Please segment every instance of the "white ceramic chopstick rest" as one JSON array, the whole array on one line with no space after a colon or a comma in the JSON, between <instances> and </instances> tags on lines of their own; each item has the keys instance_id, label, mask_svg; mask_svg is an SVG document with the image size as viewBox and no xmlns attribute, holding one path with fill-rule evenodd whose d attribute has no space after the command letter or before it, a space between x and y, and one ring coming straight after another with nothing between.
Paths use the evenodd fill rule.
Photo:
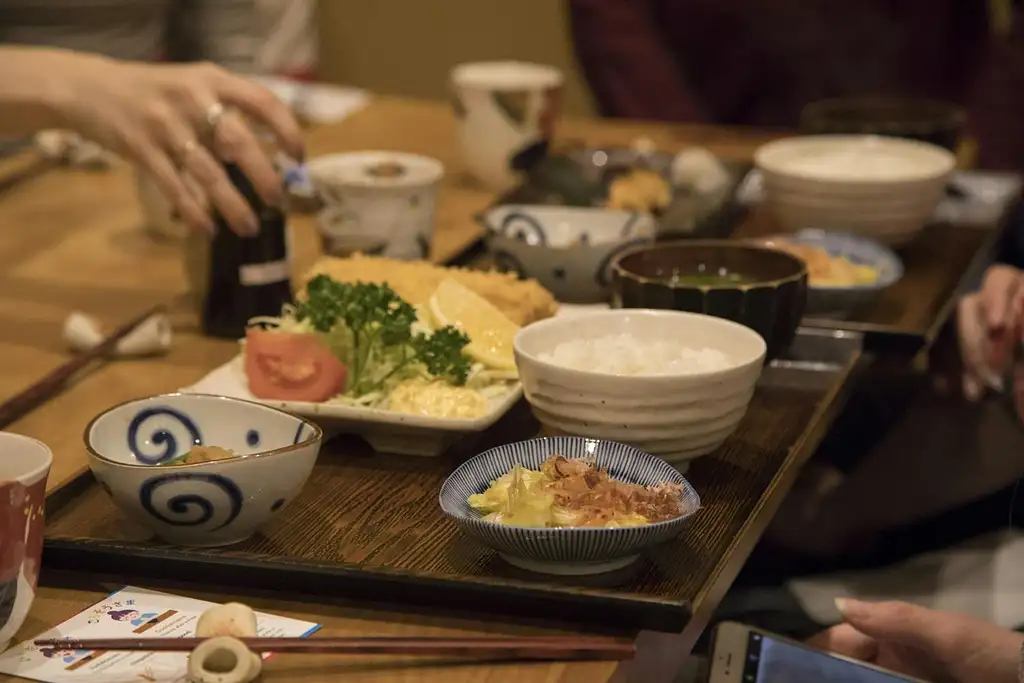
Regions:
<instances>
[{"instance_id":1,"label":"white ceramic chopstick rest","mask_svg":"<svg viewBox=\"0 0 1024 683\"><path fill-rule=\"evenodd\" d=\"M171 324L167 316L161 313L151 316L117 344L115 352L116 357L137 357L154 355L167 352L171 346L172 336ZM105 336L98 319L81 312L73 312L65 321L62 335L66 344L73 350L81 352L87 351L100 344Z\"/></svg>"},{"instance_id":2,"label":"white ceramic chopstick rest","mask_svg":"<svg viewBox=\"0 0 1024 683\"><path fill-rule=\"evenodd\" d=\"M188 671L189 680L193 683L250 683L260 676L262 663L260 657L248 649L243 642L234 637L220 636L203 641L189 654Z\"/></svg>"},{"instance_id":3,"label":"white ceramic chopstick rest","mask_svg":"<svg viewBox=\"0 0 1024 683\"><path fill-rule=\"evenodd\" d=\"M257 636L257 622L255 612L246 605L239 603L228 603L212 607L203 612L197 621L195 632L196 637L210 638L193 650L189 657L188 671L190 680L194 683L248 683L259 677L262 665L261 656L248 650L237 638Z\"/></svg>"}]
</instances>

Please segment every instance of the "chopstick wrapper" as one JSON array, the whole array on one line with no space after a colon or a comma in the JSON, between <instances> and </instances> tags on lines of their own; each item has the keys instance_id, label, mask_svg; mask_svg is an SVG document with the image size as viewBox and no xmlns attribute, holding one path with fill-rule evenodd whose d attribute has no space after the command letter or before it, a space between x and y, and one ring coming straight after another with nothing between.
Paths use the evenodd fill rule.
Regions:
<instances>
[{"instance_id":1,"label":"chopstick wrapper","mask_svg":"<svg viewBox=\"0 0 1024 683\"><path fill-rule=\"evenodd\" d=\"M123 358L149 356L166 353L170 348L172 341L172 330L170 322L165 314L159 313L149 318L118 343L113 356ZM88 351L101 343L105 336L98 319L81 312L73 312L66 320L63 327L63 338L70 348L76 351Z\"/></svg>"}]
</instances>

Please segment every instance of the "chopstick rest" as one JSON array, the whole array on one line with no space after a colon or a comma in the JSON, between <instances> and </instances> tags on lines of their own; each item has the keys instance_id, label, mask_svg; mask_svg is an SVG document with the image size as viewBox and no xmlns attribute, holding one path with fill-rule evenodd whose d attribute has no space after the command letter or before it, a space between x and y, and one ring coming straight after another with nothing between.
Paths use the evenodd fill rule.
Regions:
<instances>
[{"instance_id":1,"label":"chopstick rest","mask_svg":"<svg viewBox=\"0 0 1024 683\"><path fill-rule=\"evenodd\" d=\"M188 678L191 683L249 683L260 676L262 661L260 657L249 650L243 642L234 637L222 636L205 640L190 653L188 661Z\"/></svg>"},{"instance_id":2,"label":"chopstick rest","mask_svg":"<svg viewBox=\"0 0 1024 683\"><path fill-rule=\"evenodd\" d=\"M162 313L157 313L147 319L119 342L116 346L113 355L117 357L140 357L166 353L170 348L172 340L172 329L168 317ZM81 312L74 312L65 320L62 336L71 349L80 352L88 351L99 345L106 336L96 318Z\"/></svg>"},{"instance_id":3,"label":"chopstick rest","mask_svg":"<svg viewBox=\"0 0 1024 683\"><path fill-rule=\"evenodd\" d=\"M208 638L190 653L188 663L188 676L191 683L247 683L256 679L261 674L262 660L259 654L252 652L239 638L257 636L257 619L254 611L246 605L239 603L228 603L212 607L203 612L196 622L195 637Z\"/></svg>"},{"instance_id":4,"label":"chopstick rest","mask_svg":"<svg viewBox=\"0 0 1024 683\"><path fill-rule=\"evenodd\" d=\"M34 141L37 149L46 157L71 166L99 170L104 170L112 166L118 157L96 143L86 140L76 133L62 130L46 130L36 134Z\"/></svg>"}]
</instances>

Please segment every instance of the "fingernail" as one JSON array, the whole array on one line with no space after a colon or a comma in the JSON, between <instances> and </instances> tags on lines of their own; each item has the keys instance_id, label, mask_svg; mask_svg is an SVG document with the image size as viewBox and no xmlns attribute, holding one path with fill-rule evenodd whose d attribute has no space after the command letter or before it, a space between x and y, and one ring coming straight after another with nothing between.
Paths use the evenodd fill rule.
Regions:
<instances>
[{"instance_id":1,"label":"fingernail","mask_svg":"<svg viewBox=\"0 0 1024 683\"><path fill-rule=\"evenodd\" d=\"M974 402L980 399L982 394L982 388L979 382L972 376L964 377L963 385L964 395L968 401Z\"/></svg>"},{"instance_id":2,"label":"fingernail","mask_svg":"<svg viewBox=\"0 0 1024 683\"><path fill-rule=\"evenodd\" d=\"M846 617L855 612L861 611L868 603L850 598L845 597L835 598L835 605L840 614Z\"/></svg>"},{"instance_id":3,"label":"fingernail","mask_svg":"<svg viewBox=\"0 0 1024 683\"><path fill-rule=\"evenodd\" d=\"M259 230L259 224L258 220L254 217L250 217L245 220L244 227L245 233L248 235L256 235Z\"/></svg>"}]
</instances>

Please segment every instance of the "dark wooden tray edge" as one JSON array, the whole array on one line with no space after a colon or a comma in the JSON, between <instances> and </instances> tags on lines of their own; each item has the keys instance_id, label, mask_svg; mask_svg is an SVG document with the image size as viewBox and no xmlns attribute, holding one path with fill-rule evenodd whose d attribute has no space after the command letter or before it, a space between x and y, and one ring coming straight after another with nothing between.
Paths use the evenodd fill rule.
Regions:
<instances>
[{"instance_id":1,"label":"dark wooden tray edge","mask_svg":"<svg viewBox=\"0 0 1024 683\"><path fill-rule=\"evenodd\" d=\"M46 568L93 573L109 572L115 566L121 574L158 579L227 585L260 590L281 590L282 576L287 575L288 590L317 600L327 596L361 602L372 596L373 601L396 605L409 604L480 614L484 616L500 615L534 618L544 614L555 615L570 622L603 623L613 614L617 628L679 632L691 618L690 604L684 602L676 604L587 593L569 594L521 584L505 584L480 581L460 581L439 577L350 566L313 565L270 559L221 556L197 552L189 556L179 554L175 548L148 548L103 541L45 538L43 563ZM55 504L48 498L47 509L57 510L94 483L91 471L87 471L54 494Z\"/></svg>"},{"instance_id":2,"label":"dark wooden tray edge","mask_svg":"<svg viewBox=\"0 0 1024 683\"><path fill-rule=\"evenodd\" d=\"M874 353L911 357L930 347L955 310L959 299L979 279L993 259L1019 203L1013 203L998 224L990 228L963 226L964 230L987 230L988 233L968 263L967 267L927 328L911 332L875 324L840 320L807 318L801 323L809 327L857 332L863 334L865 349Z\"/></svg>"},{"instance_id":3,"label":"dark wooden tray edge","mask_svg":"<svg viewBox=\"0 0 1024 683\"><path fill-rule=\"evenodd\" d=\"M814 413L802 435L791 449L790 454L756 505L755 510L735 538L719 564L714 578L708 582L714 588L700 597L693 606L693 624L708 624L714 612L733 583L773 518L785 497L792 487L801 469L811 457L846 404L859 377L863 375L876 359L873 354L858 349L840 373ZM691 629L684 630L684 646L692 648L703 628L696 632Z\"/></svg>"}]
</instances>

